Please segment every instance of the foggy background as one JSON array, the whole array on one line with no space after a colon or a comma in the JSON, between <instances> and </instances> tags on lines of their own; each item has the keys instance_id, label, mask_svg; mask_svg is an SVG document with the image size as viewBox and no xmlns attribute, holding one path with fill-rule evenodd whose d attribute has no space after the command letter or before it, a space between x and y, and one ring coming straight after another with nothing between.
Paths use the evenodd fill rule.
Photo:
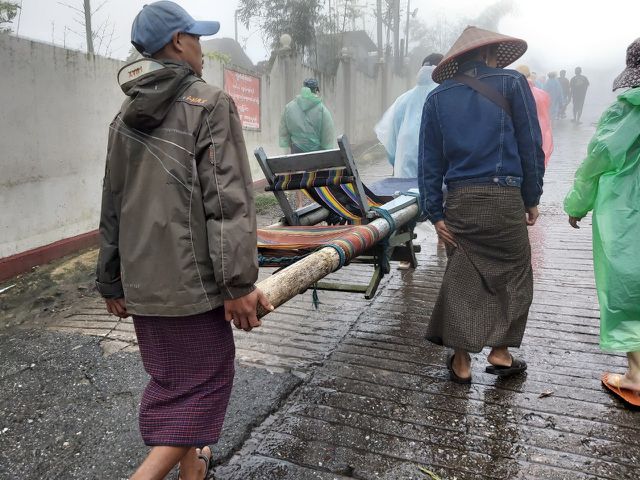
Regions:
<instances>
[{"instance_id":1,"label":"foggy background","mask_svg":"<svg viewBox=\"0 0 640 480\"><path fill-rule=\"evenodd\" d=\"M578 0L513 0L513 11L507 14L499 23L499 31L523 38L530 44L526 60L539 70L558 70L566 65L580 64L586 70L592 68L621 68L624 64L624 51L627 45L640 35L637 18L640 13L640 2L633 0L612 0L597 3ZM13 25L14 34L50 42L70 48L85 49L85 42L82 28L77 22L78 13L71 7L81 8L82 0L22 0L20 13ZM126 58L130 48L129 34L132 21L137 13L150 0L92 0L93 9L104 4L95 15L94 26L108 23L107 31L114 33L107 57ZM417 9L416 16L428 25L444 22L454 25L461 20L472 19L485 9L500 2L493 0L413 0L410 4L411 11ZM177 0L195 19L210 19L222 22L218 36L234 38L234 13L238 6L238 0ZM247 53L254 63L268 58L269 52L257 28L247 29L238 21L239 41L246 46ZM360 1L356 3L364 10L375 9L375 1ZM372 39L376 41L375 25L369 21L365 28ZM401 17L406 11L406 0L401 0Z\"/></svg>"},{"instance_id":2,"label":"foggy background","mask_svg":"<svg viewBox=\"0 0 640 480\"><path fill-rule=\"evenodd\" d=\"M410 36L420 36L420 28L415 28L415 22L440 33L443 53L465 26L492 7L504 10L498 23L498 30L503 33L523 38L528 42L529 50L519 63L527 63L533 72L544 73L565 69L570 79L576 66L580 66L593 85L589 96L599 104L607 104L613 97L610 93L611 80L624 68L625 47L640 35L637 19L640 13L640 2L632 0L612 0L596 4L579 0L519 0L507 1L485 0L408 0L401 0L401 25L405 20L408 5L412 13ZM14 34L70 48L86 49L81 17L82 0L21 0L19 13L12 26ZM148 0L92 0L92 8L96 10L93 21L94 29L101 28L101 37L95 44L97 54L126 60L131 48L129 37L131 23L137 13ZM218 20L222 24L218 37L233 37L237 26L238 40L254 63L270 58L270 48L257 25L250 24L247 30L240 20L234 22L234 15L239 5L239 0L177 0L181 5L197 19ZM354 23L355 27L366 31L376 43L375 0L361 0L352 3L363 13L362 19ZM414 49L423 39L410 37L409 50ZM334 7L344 5L344 1L333 0Z\"/></svg>"}]
</instances>

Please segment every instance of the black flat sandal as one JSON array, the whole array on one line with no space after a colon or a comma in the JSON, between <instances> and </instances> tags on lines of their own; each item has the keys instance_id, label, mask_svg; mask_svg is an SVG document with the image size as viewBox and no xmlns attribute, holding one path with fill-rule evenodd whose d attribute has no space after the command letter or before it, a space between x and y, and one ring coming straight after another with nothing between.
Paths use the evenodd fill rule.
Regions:
<instances>
[{"instance_id":1,"label":"black flat sandal","mask_svg":"<svg viewBox=\"0 0 640 480\"><path fill-rule=\"evenodd\" d=\"M447 368L449 372L449 377L452 382L459 384L463 384L467 385L471 383L472 376L465 378L458 376L454 370L452 365L455 353L449 353L447 359Z\"/></svg>"},{"instance_id":2,"label":"black flat sandal","mask_svg":"<svg viewBox=\"0 0 640 480\"><path fill-rule=\"evenodd\" d=\"M512 361L510 366L500 366L490 365L486 367L485 371L490 374L496 375L503 378L508 377L522 373L527 370L527 366L526 361L515 358L511 356Z\"/></svg>"}]
</instances>

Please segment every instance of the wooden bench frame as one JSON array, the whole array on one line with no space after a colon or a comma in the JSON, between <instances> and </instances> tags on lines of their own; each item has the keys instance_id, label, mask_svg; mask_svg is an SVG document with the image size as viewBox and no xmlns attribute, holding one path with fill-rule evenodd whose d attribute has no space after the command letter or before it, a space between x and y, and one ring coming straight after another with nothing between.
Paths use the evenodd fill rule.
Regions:
<instances>
[{"instance_id":1,"label":"wooden bench frame","mask_svg":"<svg viewBox=\"0 0 640 480\"><path fill-rule=\"evenodd\" d=\"M367 198L347 137L343 135L337 139L338 149L273 156L269 157L262 147L257 148L254 153L269 185L268 189L274 193L284 216L280 223L291 226L300 226L315 225L327 219L330 212L323 206L315 203L296 210L288 200L285 192L274 188L278 175L285 174L339 168L344 168L346 175L354 178L353 184L362 223L367 223L377 215L370 207ZM364 263L374 265L374 271L370 281L367 285L330 282L318 282L316 289L363 293L368 300L374 296L384 275L390 272L390 260L408 262L413 269L417 266L416 252L420 252L420 247L413 244L415 237L412 224L401 228L390 236L386 242L381 242L355 259L350 263ZM387 209L400 207L392 201L382 207Z\"/></svg>"}]
</instances>

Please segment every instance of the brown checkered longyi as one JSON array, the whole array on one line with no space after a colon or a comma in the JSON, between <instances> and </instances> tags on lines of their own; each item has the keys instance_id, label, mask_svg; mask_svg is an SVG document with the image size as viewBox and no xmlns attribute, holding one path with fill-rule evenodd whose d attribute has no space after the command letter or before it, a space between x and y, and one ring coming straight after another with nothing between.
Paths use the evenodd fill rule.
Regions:
<instances>
[{"instance_id":1,"label":"brown checkered longyi","mask_svg":"<svg viewBox=\"0 0 640 480\"><path fill-rule=\"evenodd\" d=\"M448 260L440 291L428 325L426 338L434 343L473 352L479 352L485 347L519 347L522 340L533 295L533 281L530 246L525 218L525 209L519 188L496 185L468 185L448 191L446 202L445 223L456 240L458 248L448 250Z\"/></svg>"}]
</instances>

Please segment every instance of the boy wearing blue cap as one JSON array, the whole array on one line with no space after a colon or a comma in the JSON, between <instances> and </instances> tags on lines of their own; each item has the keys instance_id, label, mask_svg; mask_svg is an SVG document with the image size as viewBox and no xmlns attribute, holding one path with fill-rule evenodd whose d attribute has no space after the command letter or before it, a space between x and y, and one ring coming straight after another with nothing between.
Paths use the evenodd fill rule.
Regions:
<instances>
[{"instance_id":1,"label":"boy wearing blue cap","mask_svg":"<svg viewBox=\"0 0 640 480\"><path fill-rule=\"evenodd\" d=\"M202 54L198 37L217 33L219 22L195 21L183 8L168 0L147 4L133 21L131 42L146 57L121 68L117 78L127 98L110 126L100 225L100 247L96 284L109 312L123 318L132 315L144 367L151 377L141 399L139 425L144 442L153 449L131 479L162 479L179 462L181 480L205 479L212 453L207 445L215 444L219 438L233 382L235 349L229 321L247 332L261 324L256 315L257 302L273 310L267 298L253 285L257 278L256 222L250 171L241 125L233 100L221 90L202 81Z\"/></svg>"}]
</instances>

